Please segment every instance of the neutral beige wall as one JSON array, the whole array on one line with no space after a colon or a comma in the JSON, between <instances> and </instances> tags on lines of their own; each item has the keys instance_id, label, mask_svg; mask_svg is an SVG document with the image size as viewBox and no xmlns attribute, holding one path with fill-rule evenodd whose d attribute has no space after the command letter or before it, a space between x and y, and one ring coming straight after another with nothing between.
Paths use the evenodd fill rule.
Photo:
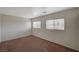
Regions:
<instances>
[{"instance_id":1,"label":"neutral beige wall","mask_svg":"<svg viewBox=\"0 0 79 59\"><path fill-rule=\"evenodd\" d=\"M33 29L32 31L34 32L32 32L33 35L37 36L45 39L74 49L79 50L79 46L78 45L79 45L78 41L79 42L79 38L77 37L77 31L78 31L78 28L79 26L77 25L77 21L78 21L78 12L77 12L77 8L74 8L69 10L66 10L52 14L50 14L45 16L37 17L32 19L32 21L39 21L39 20L42 21L42 28L41 29ZM59 18L64 18L65 19L65 30L64 31L61 31L61 30L48 30L45 27L46 25L45 25L45 22L46 20L56 19L56 18L59 19ZM77 44L78 44L78 45Z\"/></svg>"},{"instance_id":2,"label":"neutral beige wall","mask_svg":"<svg viewBox=\"0 0 79 59\"><path fill-rule=\"evenodd\" d=\"M79 6L78 8L78 15L79 13Z\"/></svg>"},{"instance_id":3,"label":"neutral beige wall","mask_svg":"<svg viewBox=\"0 0 79 59\"><path fill-rule=\"evenodd\" d=\"M77 34L78 40L77 38L76 45L77 49L79 49L78 45L79 47L79 7L78 9L78 15L77 26Z\"/></svg>"},{"instance_id":4,"label":"neutral beige wall","mask_svg":"<svg viewBox=\"0 0 79 59\"><path fill-rule=\"evenodd\" d=\"M1 14L0 16L0 43L1 41Z\"/></svg>"},{"instance_id":5,"label":"neutral beige wall","mask_svg":"<svg viewBox=\"0 0 79 59\"><path fill-rule=\"evenodd\" d=\"M2 25L1 23L2 27L2 40L0 41L4 41L13 39L25 36L31 35L31 20L29 19L19 17L7 15L2 15L2 20L1 18L2 22Z\"/></svg>"}]
</instances>

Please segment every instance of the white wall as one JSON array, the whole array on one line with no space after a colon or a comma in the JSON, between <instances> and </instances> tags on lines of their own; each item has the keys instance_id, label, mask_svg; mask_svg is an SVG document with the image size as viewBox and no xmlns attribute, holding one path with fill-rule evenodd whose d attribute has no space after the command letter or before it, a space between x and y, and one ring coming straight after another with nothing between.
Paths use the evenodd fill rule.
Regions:
<instances>
[{"instance_id":1,"label":"white wall","mask_svg":"<svg viewBox=\"0 0 79 59\"><path fill-rule=\"evenodd\" d=\"M79 28L79 25L78 27L77 23L79 19L78 20L78 15L77 8L72 8L74 9L66 10L52 14L50 14L48 15L35 18L32 19L32 21L42 21L42 28L40 29L33 29L32 35L33 34L34 35L42 38L50 41L53 42L66 46L73 49L79 50L79 38L78 37L79 35L77 36L78 29L76 28ZM59 31L55 30L47 30L46 27L45 22L46 24L46 20L58 19L62 19L60 18L64 18L65 22L65 30L64 31L58 30Z\"/></svg>"},{"instance_id":2,"label":"white wall","mask_svg":"<svg viewBox=\"0 0 79 59\"><path fill-rule=\"evenodd\" d=\"M2 22L2 25L1 23L2 27L2 40L0 41L5 41L18 38L21 37L31 35L31 20L29 19L19 17L7 15L2 15L2 20L1 18Z\"/></svg>"},{"instance_id":3,"label":"white wall","mask_svg":"<svg viewBox=\"0 0 79 59\"><path fill-rule=\"evenodd\" d=\"M41 20L42 22L42 28L40 29L34 29L32 30L32 34L45 39L59 44L69 47L74 49L79 50L79 35L78 37L79 33L79 29L78 31L79 27L78 25L79 25L79 24L77 24L79 22L77 17L79 16L77 13L78 13L76 8L74 9L68 10L66 11L58 12L54 14L52 14L45 16L39 17L32 19L32 21L36 21ZM0 37L1 41L5 41L21 37L31 35L31 20L29 19L19 17L7 15L0 15L0 21L1 19L0 26L1 24L0 28L1 26L0 31ZM65 30L63 31L58 31L48 30L44 27L46 26L45 23L46 20L55 19L57 18L64 18L65 20ZM2 32L1 30L2 28Z\"/></svg>"}]
</instances>

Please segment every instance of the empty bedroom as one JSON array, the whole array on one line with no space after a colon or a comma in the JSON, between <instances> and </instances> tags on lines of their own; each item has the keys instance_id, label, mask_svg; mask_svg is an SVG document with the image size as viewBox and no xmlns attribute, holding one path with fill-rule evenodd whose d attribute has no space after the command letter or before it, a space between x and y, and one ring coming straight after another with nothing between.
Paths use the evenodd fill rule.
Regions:
<instances>
[{"instance_id":1,"label":"empty bedroom","mask_svg":"<svg viewBox=\"0 0 79 59\"><path fill-rule=\"evenodd\" d=\"M78 52L79 50L79 25L78 27L79 23L79 8L77 7L0 7L0 52Z\"/></svg>"}]
</instances>

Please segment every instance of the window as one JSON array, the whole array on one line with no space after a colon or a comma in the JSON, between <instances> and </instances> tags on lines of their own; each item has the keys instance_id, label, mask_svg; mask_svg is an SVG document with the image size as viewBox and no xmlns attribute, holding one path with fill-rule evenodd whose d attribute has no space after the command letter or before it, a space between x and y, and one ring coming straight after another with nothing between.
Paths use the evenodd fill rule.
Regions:
<instances>
[{"instance_id":1,"label":"window","mask_svg":"<svg viewBox=\"0 0 79 59\"><path fill-rule=\"evenodd\" d=\"M33 23L33 28L41 28L41 21L36 21L34 22Z\"/></svg>"},{"instance_id":2,"label":"window","mask_svg":"<svg viewBox=\"0 0 79 59\"><path fill-rule=\"evenodd\" d=\"M47 20L46 23L46 29L53 29L60 30L64 30L64 19L57 19L53 20Z\"/></svg>"},{"instance_id":3,"label":"window","mask_svg":"<svg viewBox=\"0 0 79 59\"><path fill-rule=\"evenodd\" d=\"M46 23L46 29L54 29L54 20L47 20Z\"/></svg>"},{"instance_id":4,"label":"window","mask_svg":"<svg viewBox=\"0 0 79 59\"><path fill-rule=\"evenodd\" d=\"M64 30L64 19L56 19L55 22L55 27L53 27L57 30Z\"/></svg>"}]
</instances>

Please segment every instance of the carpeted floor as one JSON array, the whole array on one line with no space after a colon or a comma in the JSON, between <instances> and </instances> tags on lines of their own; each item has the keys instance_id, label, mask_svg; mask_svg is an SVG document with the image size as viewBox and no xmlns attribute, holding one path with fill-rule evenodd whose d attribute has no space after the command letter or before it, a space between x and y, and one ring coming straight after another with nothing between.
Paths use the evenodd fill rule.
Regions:
<instances>
[{"instance_id":1,"label":"carpeted floor","mask_svg":"<svg viewBox=\"0 0 79 59\"><path fill-rule=\"evenodd\" d=\"M32 35L31 36L19 38L17 39L7 41L0 43L0 51L3 52L74 52L76 51L69 48L59 45L55 43L51 42L48 41Z\"/></svg>"}]
</instances>

